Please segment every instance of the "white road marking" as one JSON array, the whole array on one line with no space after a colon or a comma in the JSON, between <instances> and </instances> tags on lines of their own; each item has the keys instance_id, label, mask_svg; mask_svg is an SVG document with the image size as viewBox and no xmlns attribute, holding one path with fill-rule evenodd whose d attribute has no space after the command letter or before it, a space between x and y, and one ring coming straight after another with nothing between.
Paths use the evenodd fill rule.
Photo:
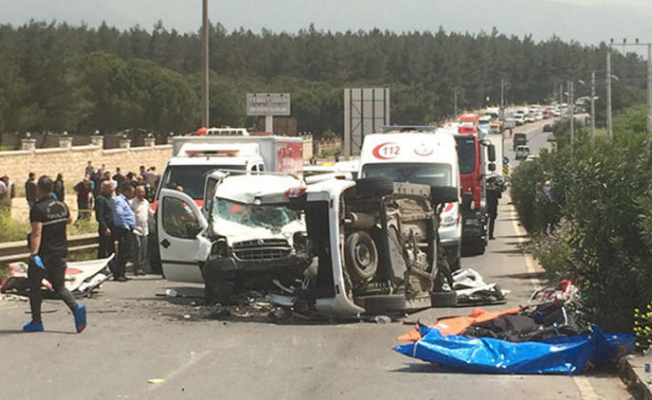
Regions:
<instances>
[{"instance_id":1,"label":"white road marking","mask_svg":"<svg viewBox=\"0 0 652 400\"><path fill-rule=\"evenodd\" d=\"M600 399L591 383L589 378L584 376L573 376L573 380L580 393L581 398L585 400L596 400ZM523 227L518 222L518 216L514 206L511 206L513 227L518 236L521 236L518 239L519 243L524 244L527 240L527 233ZM524 257L527 272L531 274L540 273L544 271L542 267L534 259L531 255L523 251L522 253ZM530 279L535 291L541 289L540 281L533 276Z\"/></svg>"}]
</instances>

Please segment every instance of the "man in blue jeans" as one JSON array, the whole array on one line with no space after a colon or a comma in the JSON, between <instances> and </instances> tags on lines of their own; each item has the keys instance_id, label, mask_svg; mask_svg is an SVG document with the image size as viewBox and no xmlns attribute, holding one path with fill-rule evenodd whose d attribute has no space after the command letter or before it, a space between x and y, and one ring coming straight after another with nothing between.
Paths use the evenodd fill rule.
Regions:
<instances>
[{"instance_id":1,"label":"man in blue jeans","mask_svg":"<svg viewBox=\"0 0 652 400\"><path fill-rule=\"evenodd\" d=\"M67 247L67 225L72 222L72 218L66 205L52 196L53 180L47 176L42 176L36 185L36 194L37 200L30 212L31 232L29 236L29 242L30 254L28 270L29 296L32 320L23 326L23 330L27 332L38 332L44 330L41 317L41 306L42 302L41 283L44 277L50 282L55 293L59 295L73 313L77 332L81 333L86 327L86 310L85 306L77 304L70 291L66 289L64 283L66 267Z\"/></svg>"},{"instance_id":2,"label":"man in blue jeans","mask_svg":"<svg viewBox=\"0 0 652 400\"><path fill-rule=\"evenodd\" d=\"M134 196L134 187L128 182L123 182L119 189L119 195L113 200L113 215L115 230L114 235L118 243L118 252L116 261L113 267L114 280L120 282L126 282L125 269L126 263L130 253L130 247L133 235L132 231L136 223L135 214L131 207L129 202Z\"/></svg>"}]
</instances>

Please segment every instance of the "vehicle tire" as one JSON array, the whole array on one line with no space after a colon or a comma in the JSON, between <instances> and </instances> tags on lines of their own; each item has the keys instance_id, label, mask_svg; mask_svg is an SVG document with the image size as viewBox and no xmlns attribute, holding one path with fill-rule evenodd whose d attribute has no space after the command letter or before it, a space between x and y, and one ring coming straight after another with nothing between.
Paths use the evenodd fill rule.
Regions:
<instances>
[{"instance_id":1,"label":"vehicle tire","mask_svg":"<svg viewBox=\"0 0 652 400\"><path fill-rule=\"evenodd\" d=\"M378 265L378 252L377 247L372 237L367 233L363 231L358 231L353 233L346 239L344 248L345 258L345 264L352 280L357 283L363 283L374 277L377 271Z\"/></svg>"},{"instance_id":2,"label":"vehicle tire","mask_svg":"<svg viewBox=\"0 0 652 400\"><path fill-rule=\"evenodd\" d=\"M370 197L381 196L385 196L393 193L394 189L394 185L392 181L384 179L372 178L365 178L356 181L356 191L357 195L372 196Z\"/></svg>"},{"instance_id":3,"label":"vehicle tire","mask_svg":"<svg viewBox=\"0 0 652 400\"><path fill-rule=\"evenodd\" d=\"M408 307L405 296L401 294L396 294L394 295L378 295L366 296L363 298L365 313L370 314L374 314L385 313L393 311L406 311Z\"/></svg>"},{"instance_id":4,"label":"vehicle tire","mask_svg":"<svg viewBox=\"0 0 652 400\"><path fill-rule=\"evenodd\" d=\"M160 255L160 250L158 246L158 242L155 237L150 236L148 239L148 255L150 268L153 273L162 275L163 273L161 260Z\"/></svg>"},{"instance_id":5,"label":"vehicle tire","mask_svg":"<svg viewBox=\"0 0 652 400\"><path fill-rule=\"evenodd\" d=\"M223 281L219 282L205 283L204 294L205 305L213 305L216 303L226 304L233 293L234 293L235 285L230 282Z\"/></svg>"},{"instance_id":6,"label":"vehicle tire","mask_svg":"<svg viewBox=\"0 0 652 400\"><path fill-rule=\"evenodd\" d=\"M458 252L457 256L451 261L453 262L449 262L449 267L450 265L451 272L454 272L460 269L461 269L461 254Z\"/></svg>"},{"instance_id":7,"label":"vehicle tire","mask_svg":"<svg viewBox=\"0 0 652 400\"><path fill-rule=\"evenodd\" d=\"M475 247L475 254L478 255L482 255L485 253L486 249L486 242L483 240L478 240L478 241Z\"/></svg>"},{"instance_id":8,"label":"vehicle tire","mask_svg":"<svg viewBox=\"0 0 652 400\"><path fill-rule=\"evenodd\" d=\"M447 292L431 292L431 299L432 307L453 307L457 305L457 295L455 291L451 291Z\"/></svg>"}]
</instances>

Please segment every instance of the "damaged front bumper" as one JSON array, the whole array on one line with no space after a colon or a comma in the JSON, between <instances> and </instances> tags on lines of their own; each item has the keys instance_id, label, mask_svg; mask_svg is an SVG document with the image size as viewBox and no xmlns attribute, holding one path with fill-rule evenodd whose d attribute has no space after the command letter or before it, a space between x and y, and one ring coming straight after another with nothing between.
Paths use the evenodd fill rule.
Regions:
<instances>
[{"instance_id":1,"label":"damaged front bumper","mask_svg":"<svg viewBox=\"0 0 652 400\"><path fill-rule=\"evenodd\" d=\"M277 273L300 274L310 265L311 259L305 254L289 255L283 258L268 260L240 260L233 256L224 258L217 258L209 261L203 266L204 274L233 275L243 273Z\"/></svg>"}]
</instances>

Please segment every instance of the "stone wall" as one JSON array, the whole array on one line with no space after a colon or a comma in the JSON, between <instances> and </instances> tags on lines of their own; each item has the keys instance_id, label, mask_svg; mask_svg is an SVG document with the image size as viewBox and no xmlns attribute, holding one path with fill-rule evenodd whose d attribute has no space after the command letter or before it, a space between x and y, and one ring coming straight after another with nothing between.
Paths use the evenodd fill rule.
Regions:
<instances>
[{"instance_id":1,"label":"stone wall","mask_svg":"<svg viewBox=\"0 0 652 400\"><path fill-rule=\"evenodd\" d=\"M54 178L57 173L63 173L66 184L71 185L83 177L84 169L89 160L93 162L93 166L97 168L104 164L113 173L116 167L120 167L123 175L130 171L137 172L140 165L148 167L155 166L157 171L161 173L171 156L171 145L160 145L158 146L140 147L105 150L98 146L76 146L68 148L56 148L13 151L0 151L0 175L8 175L17 185L18 195L22 194L24 182L29 172L33 172L38 176L47 174Z\"/></svg>"}]
</instances>

